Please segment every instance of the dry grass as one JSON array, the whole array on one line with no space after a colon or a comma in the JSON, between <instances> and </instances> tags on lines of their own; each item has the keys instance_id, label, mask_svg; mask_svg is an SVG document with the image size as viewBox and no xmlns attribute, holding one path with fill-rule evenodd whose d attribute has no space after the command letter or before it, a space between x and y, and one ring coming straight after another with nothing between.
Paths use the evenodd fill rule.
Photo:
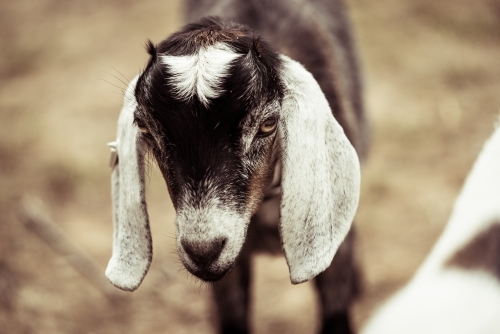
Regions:
<instances>
[{"instance_id":1,"label":"dry grass","mask_svg":"<svg viewBox=\"0 0 500 334\"><path fill-rule=\"evenodd\" d=\"M212 317L208 287L191 278L177 261L173 240L173 211L162 179L154 169L149 184L149 198L155 253L151 270L140 289L132 294L123 292L124 302L111 304L69 265L19 223L16 210L20 197L26 193L42 196L62 229L80 246L87 250L104 268L110 255L111 237L108 154L105 143L113 139L126 76L129 80L141 69L147 58L142 46L148 37L157 42L181 25L181 1L99 1L25 0L20 2L2 0L0 4L0 267L0 331L10 333L177 333L210 332ZM442 230L463 180L499 113L500 97L500 4L497 0L444 0L440 1L382 0L350 0L351 8L365 69L367 109L372 123L373 137L371 155L364 169L362 200L357 220L359 232L359 251L365 272L365 292L355 309L356 323L361 325L373 307L408 279L423 259ZM283 258L262 257L255 261L255 288L253 308L253 322L257 333L309 333L317 326L315 298L310 284L291 287Z\"/></svg>"}]
</instances>

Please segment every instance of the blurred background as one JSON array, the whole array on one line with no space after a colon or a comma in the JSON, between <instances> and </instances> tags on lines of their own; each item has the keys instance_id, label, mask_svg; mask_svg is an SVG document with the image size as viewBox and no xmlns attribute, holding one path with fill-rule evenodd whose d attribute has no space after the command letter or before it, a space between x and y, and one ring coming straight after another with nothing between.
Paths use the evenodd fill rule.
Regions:
<instances>
[{"instance_id":1,"label":"blurred background","mask_svg":"<svg viewBox=\"0 0 500 334\"><path fill-rule=\"evenodd\" d=\"M148 58L143 46L147 38L157 43L182 25L182 0L86 0L31 0L13 1L1 0L0 5L0 333L212 333L213 312L209 288L190 277L178 261L174 245L174 212L163 180L154 166L148 184L148 199L155 253L151 268L141 287L133 293L115 291L123 297L118 302L110 300L40 238L22 224L18 214L20 200L26 193L41 198L53 219L74 244L90 254L104 270L111 253L112 233L107 142L114 139L125 84L141 70ZM373 129L371 152L363 171L362 197L357 217L358 254L364 270L364 291L354 310L355 323L359 328L378 304L408 280L425 257L443 229L462 184L485 139L491 134L500 109L500 0L348 0L364 69L366 107ZM311 283L291 286L284 257L263 256L256 257L252 309L252 323L256 333L304 333L314 331L318 327L316 298Z\"/></svg>"}]
</instances>

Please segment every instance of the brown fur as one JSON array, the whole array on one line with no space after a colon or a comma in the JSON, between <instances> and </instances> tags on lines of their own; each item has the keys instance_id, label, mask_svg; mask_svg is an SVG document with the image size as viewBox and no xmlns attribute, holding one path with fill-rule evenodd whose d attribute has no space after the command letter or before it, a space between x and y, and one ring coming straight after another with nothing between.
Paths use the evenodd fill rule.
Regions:
<instances>
[{"instance_id":1,"label":"brown fur","mask_svg":"<svg viewBox=\"0 0 500 334\"><path fill-rule=\"evenodd\" d=\"M274 173L274 168L276 164L275 149L276 139L278 134L274 134L274 138L270 148L267 155L263 157L262 161L257 170L253 173L250 181L250 185L247 197L247 210L252 216L258 210L259 206L262 202L264 195L265 191L272 181Z\"/></svg>"},{"instance_id":2,"label":"brown fur","mask_svg":"<svg viewBox=\"0 0 500 334\"><path fill-rule=\"evenodd\" d=\"M497 221L486 230L479 234L462 248L455 253L446 263L445 265L449 267L457 267L469 270L483 270L495 276L500 281L500 221Z\"/></svg>"},{"instance_id":3,"label":"brown fur","mask_svg":"<svg viewBox=\"0 0 500 334\"><path fill-rule=\"evenodd\" d=\"M214 25L208 29L198 30L189 33L188 40L194 41L194 44L204 47L210 46L220 42L230 42L235 40L248 34L248 29L241 27L240 28L236 27L229 29L222 29L219 27Z\"/></svg>"}]
</instances>

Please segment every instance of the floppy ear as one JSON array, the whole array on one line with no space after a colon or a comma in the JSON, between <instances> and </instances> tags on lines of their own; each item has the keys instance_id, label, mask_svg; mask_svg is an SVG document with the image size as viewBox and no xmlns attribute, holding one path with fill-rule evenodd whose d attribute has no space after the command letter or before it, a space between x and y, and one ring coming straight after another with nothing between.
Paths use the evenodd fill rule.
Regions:
<instances>
[{"instance_id":1,"label":"floppy ear","mask_svg":"<svg viewBox=\"0 0 500 334\"><path fill-rule=\"evenodd\" d=\"M145 198L144 181L144 149L141 144L139 127L134 123L134 113L137 105L134 95L135 86L137 81L137 76L128 86L124 100L124 105L119 116L117 141L109 146L115 146L118 159L114 161L114 168L112 174L112 195L114 228L112 256L106 270L106 275L111 283L122 290L133 291L139 286L148 270L152 259L152 244Z\"/></svg>"},{"instance_id":2,"label":"floppy ear","mask_svg":"<svg viewBox=\"0 0 500 334\"><path fill-rule=\"evenodd\" d=\"M327 100L313 76L298 63L282 55L284 65L281 78L285 86L285 93L279 127L282 150L282 194L280 228L283 248L289 268L291 281L294 284L305 282L323 271L330 265L334 255L349 230L357 208L360 190L360 169L358 156L338 123L333 116Z\"/></svg>"}]
</instances>

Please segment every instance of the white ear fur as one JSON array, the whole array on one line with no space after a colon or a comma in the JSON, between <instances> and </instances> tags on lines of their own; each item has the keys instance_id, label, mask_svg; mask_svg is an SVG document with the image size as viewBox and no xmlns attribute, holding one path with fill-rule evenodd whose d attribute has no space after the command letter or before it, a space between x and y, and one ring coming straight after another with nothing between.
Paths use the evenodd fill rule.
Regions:
<instances>
[{"instance_id":1,"label":"white ear fur","mask_svg":"<svg viewBox=\"0 0 500 334\"><path fill-rule=\"evenodd\" d=\"M134 122L134 112L137 105L134 95L135 86L137 81L137 76L128 86L124 100L124 105L119 116L116 149L118 156L118 162L114 167L112 174L112 195L114 230L112 255L106 270L106 275L111 283L122 290L133 291L140 285L149 268L152 257L152 248L147 209L145 200L144 179L144 167L143 163L144 153L140 143L140 132L138 127Z\"/></svg>"},{"instance_id":2,"label":"white ear fur","mask_svg":"<svg viewBox=\"0 0 500 334\"><path fill-rule=\"evenodd\" d=\"M349 230L357 208L360 190L360 169L358 156L338 123L333 116L328 103L318 84L313 77L303 66L287 57L282 55L284 67L282 78L286 90L282 108L282 115L279 126L282 146L282 195L280 229L283 247L289 268L291 283L296 284L304 282L314 277L323 271L330 265L334 255Z\"/></svg>"}]
</instances>

